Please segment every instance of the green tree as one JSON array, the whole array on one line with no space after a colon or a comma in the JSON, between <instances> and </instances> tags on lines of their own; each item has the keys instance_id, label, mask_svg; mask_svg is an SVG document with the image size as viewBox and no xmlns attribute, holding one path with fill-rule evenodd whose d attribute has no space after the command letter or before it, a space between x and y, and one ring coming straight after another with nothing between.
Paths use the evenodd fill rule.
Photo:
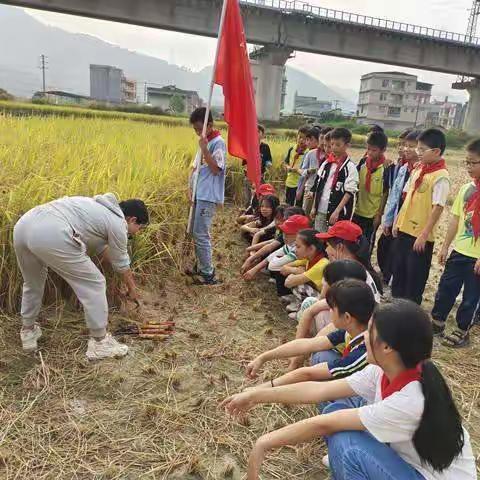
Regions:
<instances>
[{"instance_id":1,"label":"green tree","mask_svg":"<svg viewBox=\"0 0 480 480\"><path fill-rule=\"evenodd\" d=\"M185 102L185 100L179 95L176 94L171 97L170 104L170 108L174 113L179 114L184 112L186 107Z\"/></svg>"}]
</instances>

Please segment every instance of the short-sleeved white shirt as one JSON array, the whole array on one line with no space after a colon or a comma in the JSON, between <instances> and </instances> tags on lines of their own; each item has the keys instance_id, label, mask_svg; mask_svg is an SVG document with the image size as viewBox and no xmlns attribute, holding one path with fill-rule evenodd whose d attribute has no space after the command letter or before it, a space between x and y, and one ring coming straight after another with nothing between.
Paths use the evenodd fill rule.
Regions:
<instances>
[{"instance_id":1,"label":"short-sleeved white shirt","mask_svg":"<svg viewBox=\"0 0 480 480\"><path fill-rule=\"evenodd\" d=\"M350 386L356 393L367 401L367 405L358 409L361 422L369 433L380 442L389 444L407 463L411 465L428 480L477 480L475 462L468 433L464 430L465 438L465 444L460 456L455 459L448 469L441 472L437 472L427 465L422 463L413 444L413 436L418 427L424 408L424 397L420 381L416 381L409 383L399 391L382 400L381 395L381 385L382 371L378 366L370 365L361 371L352 375L346 379Z\"/></svg>"}]
</instances>

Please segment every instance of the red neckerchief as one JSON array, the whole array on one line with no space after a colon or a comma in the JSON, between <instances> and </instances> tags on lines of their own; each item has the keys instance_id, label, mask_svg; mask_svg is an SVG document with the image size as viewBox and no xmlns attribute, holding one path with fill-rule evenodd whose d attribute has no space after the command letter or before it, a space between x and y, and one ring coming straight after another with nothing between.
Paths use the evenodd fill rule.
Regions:
<instances>
[{"instance_id":1,"label":"red neckerchief","mask_svg":"<svg viewBox=\"0 0 480 480\"><path fill-rule=\"evenodd\" d=\"M220 136L221 134L221 132L217 130L213 130L208 134L207 135L207 141L209 142L213 140L215 138Z\"/></svg>"},{"instance_id":2,"label":"red neckerchief","mask_svg":"<svg viewBox=\"0 0 480 480\"><path fill-rule=\"evenodd\" d=\"M308 262L308 269L310 269L322 259L324 258L324 254L322 253L320 253L316 255L312 260Z\"/></svg>"},{"instance_id":3,"label":"red neckerchief","mask_svg":"<svg viewBox=\"0 0 480 480\"><path fill-rule=\"evenodd\" d=\"M344 358L348 356L352 350L363 343L364 343L364 338L363 334L360 336L354 337L346 346L342 354L342 358Z\"/></svg>"},{"instance_id":4,"label":"red neckerchief","mask_svg":"<svg viewBox=\"0 0 480 480\"><path fill-rule=\"evenodd\" d=\"M465 212L472 212L472 218L471 222L475 241L480 237L480 180L475 180L474 183L476 189L470 197L465 206Z\"/></svg>"},{"instance_id":5,"label":"red neckerchief","mask_svg":"<svg viewBox=\"0 0 480 480\"><path fill-rule=\"evenodd\" d=\"M430 164L425 164L421 165L421 169L420 174L415 182L414 189L414 193L419 188L422 183L423 179L426 174L430 174L443 169L447 169L445 160L442 159L437 162Z\"/></svg>"},{"instance_id":6,"label":"red neckerchief","mask_svg":"<svg viewBox=\"0 0 480 480\"><path fill-rule=\"evenodd\" d=\"M381 394L382 400L399 391L403 389L405 386L414 381L421 381L421 364L418 366L404 371L394 378L392 382L390 382L387 376L383 373L381 380Z\"/></svg>"},{"instance_id":7,"label":"red neckerchief","mask_svg":"<svg viewBox=\"0 0 480 480\"><path fill-rule=\"evenodd\" d=\"M330 153L328 157L325 159L326 163L335 164L337 165L337 168L333 178L332 185L332 190L334 189L337 182L338 176L342 165L348 157L346 154L339 158L335 157L334 153Z\"/></svg>"},{"instance_id":8,"label":"red neckerchief","mask_svg":"<svg viewBox=\"0 0 480 480\"><path fill-rule=\"evenodd\" d=\"M372 175L378 168L384 164L385 160L385 156L382 154L380 158L377 161L373 161L370 156L367 155L366 161L365 163L367 171L366 176L366 180L365 184L367 192L371 193L371 181Z\"/></svg>"}]
</instances>

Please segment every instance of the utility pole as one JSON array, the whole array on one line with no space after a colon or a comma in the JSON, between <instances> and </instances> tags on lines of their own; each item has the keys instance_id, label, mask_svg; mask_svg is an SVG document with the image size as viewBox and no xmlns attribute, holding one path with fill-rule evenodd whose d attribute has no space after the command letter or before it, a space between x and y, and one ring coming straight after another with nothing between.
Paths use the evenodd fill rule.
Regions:
<instances>
[{"instance_id":1,"label":"utility pole","mask_svg":"<svg viewBox=\"0 0 480 480\"><path fill-rule=\"evenodd\" d=\"M41 55L40 56L40 67L39 67L42 71L42 90L45 95L46 92L46 80L45 71L47 67L47 57L43 54Z\"/></svg>"},{"instance_id":2,"label":"utility pole","mask_svg":"<svg viewBox=\"0 0 480 480\"><path fill-rule=\"evenodd\" d=\"M144 103L147 104L148 102L148 91L147 82L144 82Z\"/></svg>"}]
</instances>

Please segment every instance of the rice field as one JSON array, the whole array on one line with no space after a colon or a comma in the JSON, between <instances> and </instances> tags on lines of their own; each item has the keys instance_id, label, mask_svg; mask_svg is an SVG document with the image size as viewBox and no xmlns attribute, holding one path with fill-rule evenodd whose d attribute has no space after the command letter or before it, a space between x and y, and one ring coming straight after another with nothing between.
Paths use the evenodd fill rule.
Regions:
<instances>
[{"instance_id":1,"label":"rice field","mask_svg":"<svg viewBox=\"0 0 480 480\"><path fill-rule=\"evenodd\" d=\"M189 126L145 123L120 119L0 116L0 259L0 479L167 479L190 480L243 478L248 452L258 435L313 414L313 408L270 406L257 408L243 425L226 418L218 403L229 393L248 386L244 376L244 365L257 354L294 336L294 325L289 321L265 278L251 285L239 280L238 270L244 245L234 230L234 204L241 198L243 178L239 162L231 158L228 176L228 203L218 215L214 226L215 260L224 284L214 290L188 286L180 271L185 261L184 232L187 215L186 186L188 170L196 150L196 139ZM163 320L176 319L177 331L173 338L163 343L127 339L131 352L125 359L90 365L84 359L87 338L80 310L59 300L68 290L56 279L50 280L41 322L45 334L40 353L34 356L23 354L18 337L19 320L17 314L21 283L11 244L12 227L21 214L31 207L63 195L91 195L112 190L120 196L144 198L152 213L152 224L132 245L133 264L146 304L143 316ZM450 382L471 435L477 457L480 453L480 330L476 328L471 348L455 352L438 346L434 355ZM318 480L329 476L319 461L324 453L323 441L269 454L263 474L263 480L293 479ZM280 185L280 162L290 142L277 135L269 140L276 163L270 179ZM465 180L459 151L447 153L455 193ZM111 314L112 328L137 320L136 314L113 303ZM434 264L426 297L426 307L432 301L440 271ZM284 371L285 364L277 361L265 368L265 379ZM351 155L358 160L364 150L354 147ZM439 236L445 234L446 216L442 220Z\"/></svg>"}]
</instances>

